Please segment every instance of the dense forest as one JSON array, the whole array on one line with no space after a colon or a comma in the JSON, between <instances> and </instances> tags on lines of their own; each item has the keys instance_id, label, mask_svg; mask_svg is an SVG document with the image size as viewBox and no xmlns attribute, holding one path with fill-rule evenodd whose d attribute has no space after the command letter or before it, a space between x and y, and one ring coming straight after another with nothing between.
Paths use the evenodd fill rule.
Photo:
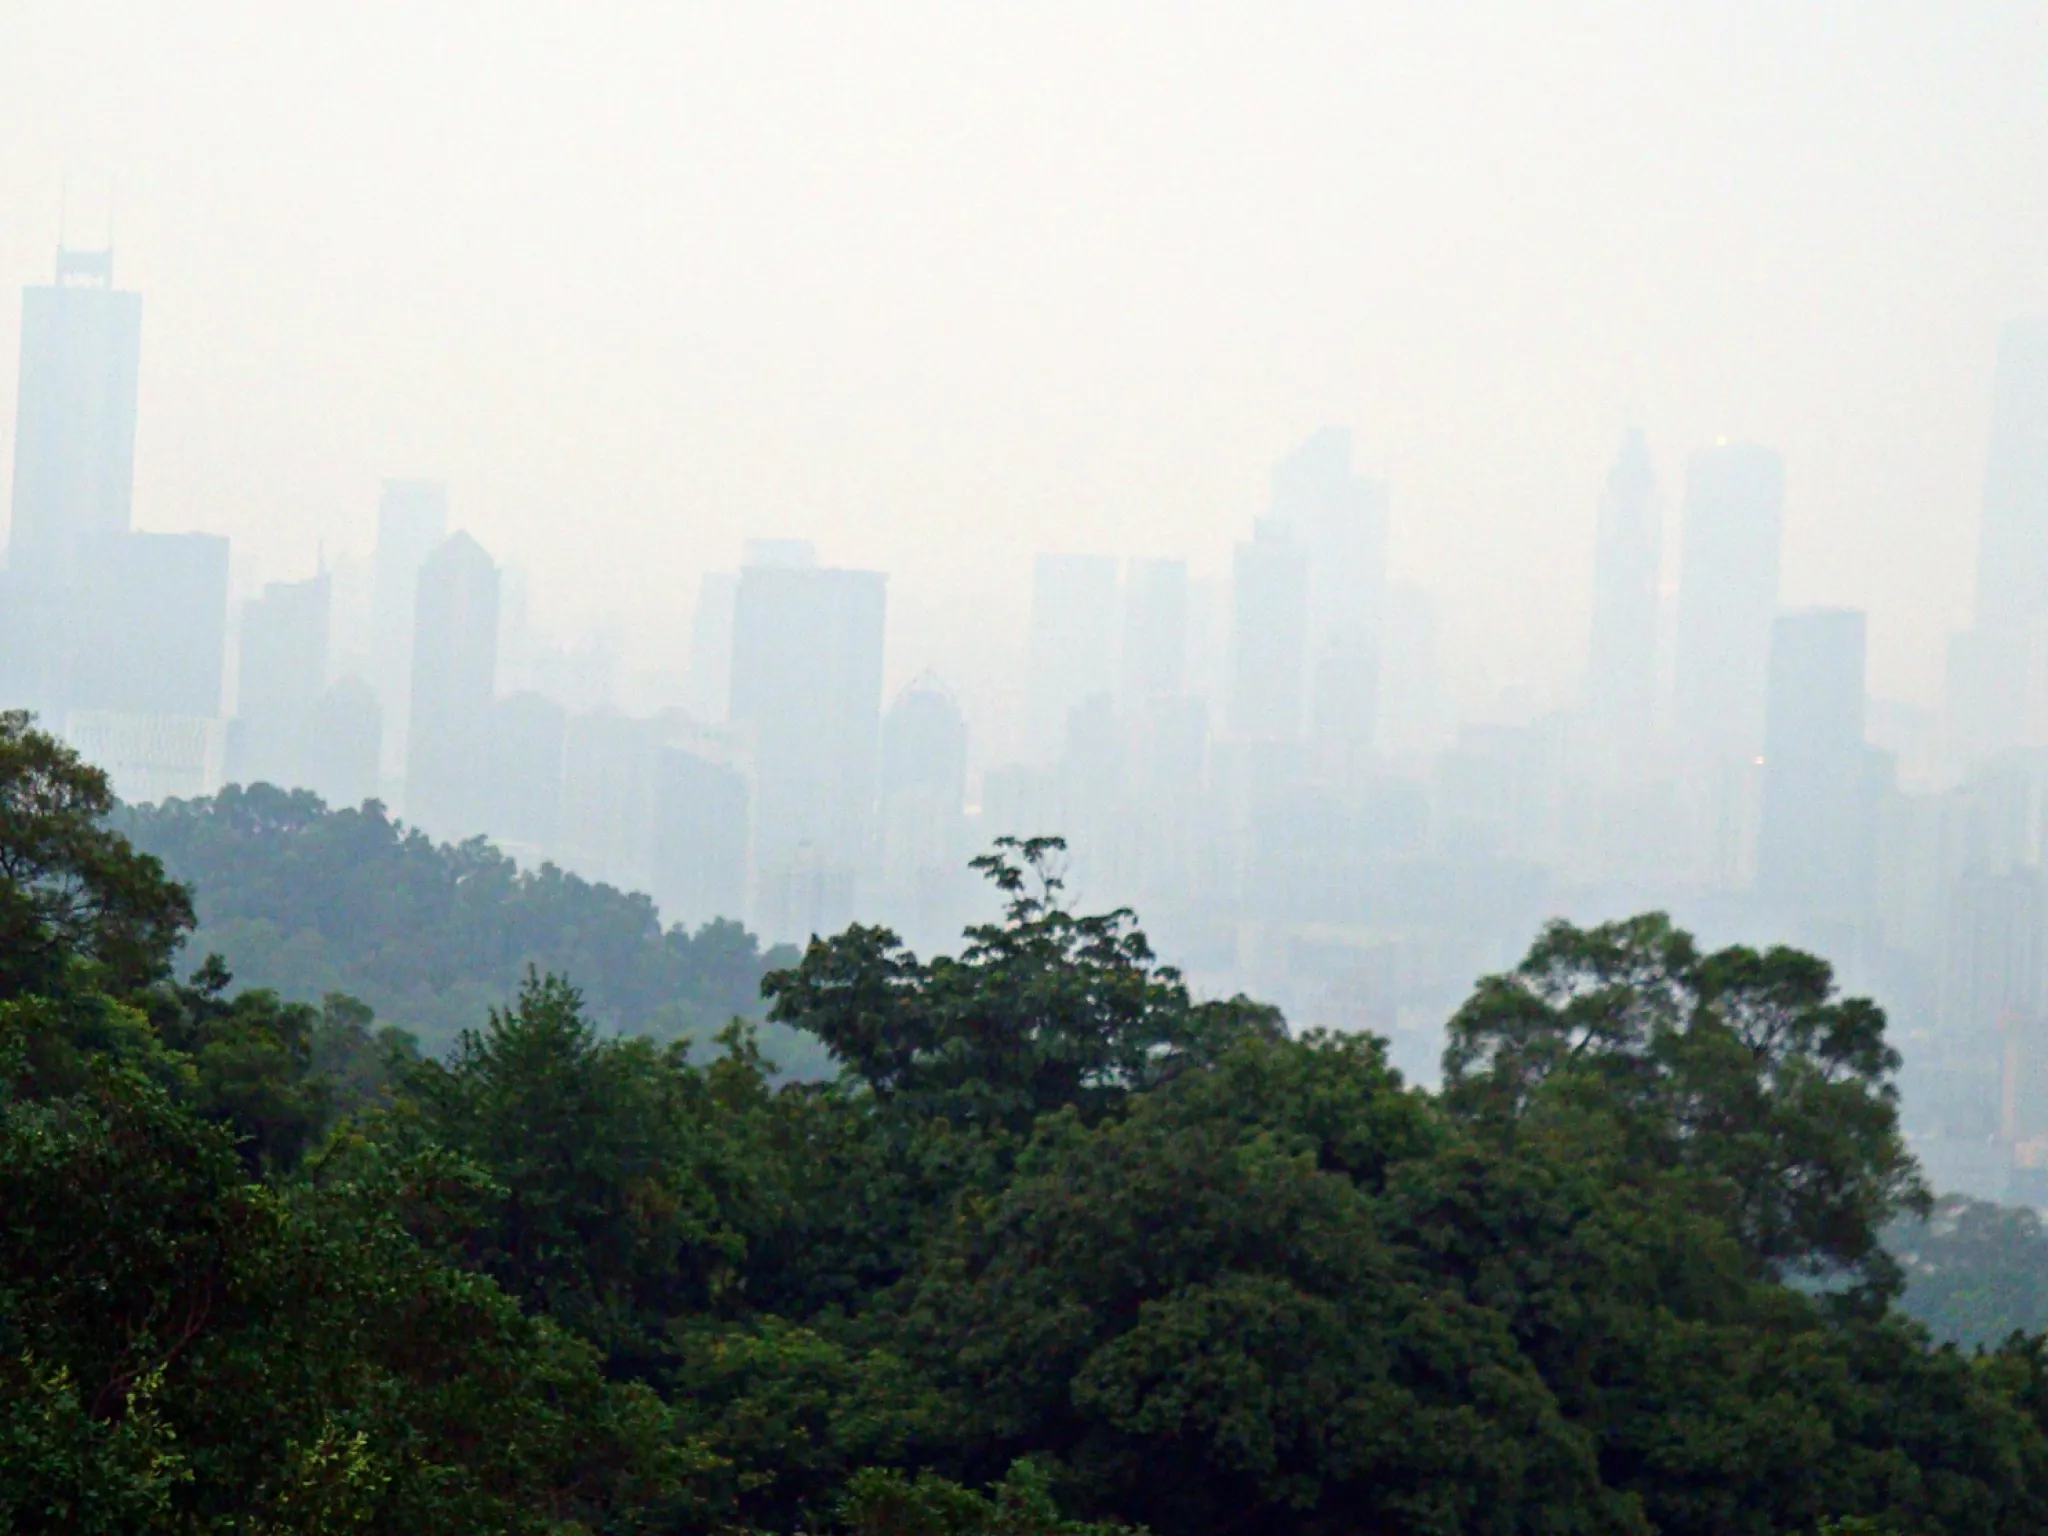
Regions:
<instances>
[{"instance_id":1,"label":"dense forest","mask_svg":"<svg viewBox=\"0 0 2048 1536\"><path fill-rule=\"evenodd\" d=\"M1298 1034L1253 1001L1195 1001L1126 915L1067 911L1051 843L1002 841L980 864L1008 906L950 957L917 958L881 929L850 927L765 976L769 1017L830 1051L830 1082L776 1081L744 1022L711 1053L617 1028L589 1002L622 981L536 969L441 1052L423 1054L349 998L296 1002L179 958L196 925L194 896L116 829L105 778L18 715L0 717L0 1532L845 1532L915 1536L1551 1533L2035 1532L2048 1527L2048 1344L2019 1336L1973 1352L1938 1345L1896 1305L1906 1270L1943 1264L1881 1241L1914 1230L1947 1255L1980 1211L1930 1206L1901 1138L1882 1013L1836 993L1826 964L1792 950L1703 952L1661 917L1543 932L1518 970L1482 981L1451 1022L1441 1093L1404 1086L1372 1038ZM2008 1251L2035 1228L1969 1238Z\"/></svg>"},{"instance_id":2,"label":"dense forest","mask_svg":"<svg viewBox=\"0 0 2048 1536\"><path fill-rule=\"evenodd\" d=\"M765 972L795 959L794 951L765 955L737 921L710 922L694 934L662 924L650 898L581 879L552 865L525 871L483 839L439 844L391 819L378 803L331 810L310 792L231 786L210 798L118 809L113 826L193 892L197 927L186 949L195 960L217 953L240 981L295 1001L318 1002L332 992L354 997L437 1053L508 997L528 969L577 977L591 1018L605 1029L706 1042L735 1016L758 1016ZM767 1043L786 1068L815 1074L829 1069L814 1042L770 1025Z\"/></svg>"}]
</instances>

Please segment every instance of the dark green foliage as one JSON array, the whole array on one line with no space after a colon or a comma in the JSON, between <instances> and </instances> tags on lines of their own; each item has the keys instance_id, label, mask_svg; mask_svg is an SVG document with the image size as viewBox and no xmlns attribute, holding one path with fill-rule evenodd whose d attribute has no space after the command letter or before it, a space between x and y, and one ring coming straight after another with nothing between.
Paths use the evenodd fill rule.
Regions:
<instances>
[{"instance_id":1,"label":"dark green foliage","mask_svg":"<svg viewBox=\"0 0 2048 1536\"><path fill-rule=\"evenodd\" d=\"M1900 1306L1927 1326L1935 1337L1968 1346L1994 1346L2016 1332L2032 1335L2048 1331L2048 1234L2035 1210L1999 1206L1961 1196L1944 1196L1925 1219L1900 1220L1886 1233L1886 1243L1903 1269L1905 1287Z\"/></svg>"},{"instance_id":2,"label":"dark green foliage","mask_svg":"<svg viewBox=\"0 0 2048 1536\"><path fill-rule=\"evenodd\" d=\"M240 981L309 1003L336 992L359 998L436 1050L511 997L530 968L577 978L595 1018L610 1030L707 1041L735 1015L758 1015L760 978L782 956L765 956L738 922L714 921L695 933L662 928L652 901L545 866L525 871L482 839L442 845L390 819L376 801L354 809L328 809L315 795L259 784L225 789L212 798L121 809L113 824L199 893L195 953L219 952ZM804 1041L778 1032L773 1044L784 1068L801 1069Z\"/></svg>"},{"instance_id":3,"label":"dark green foliage","mask_svg":"<svg viewBox=\"0 0 2048 1536\"><path fill-rule=\"evenodd\" d=\"M1553 922L1515 973L1487 979L1452 1021L1445 1062L1447 1104L1476 1124L1511 1131L1528 1121L1596 1113L1622 1136L1630 1163L1648 1172L1684 1171L1694 1198L1712 1203L1760 1266L1768 1270L1815 1274L1851 1271L1882 1287L1893 1280L1877 1234L1901 1210L1923 1208L1927 1196L1897 1125L1896 1054L1885 1042L1883 1014L1866 1000L1837 998L1828 965L1799 951L1732 948L1705 956L1660 913L1586 930Z\"/></svg>"},{"instance_id":4,"label":"dark green foliage","mask_svg":"<svg viewBox=\"0 0 2048 1536\"><path fill-rule=\"evenodd\" d=\"M162 866L103 824L113 802L107 777L54 738L33 728L33 717L21 711L0 712L0 999L53 987L69 965L88 963L116 991L149 983L166 974L172 953L194 920L189 894L164 879Z\"/></svg>"},{"instance_id":5,"label":"dark green foliage","mask_svg":"<svg viewBox=\"0 0 2048 1536\"><path fill-rule=\"evenodd\" d=\"M830 1083L779 1083L743 1023L699 1061L680 1042L621 1036L567 979L536 969L433 1060L349 996L235 990L217 960L170 979L181 895L113 838L88 793L15 830L33 848L97 848L90 920L41 916L0 1011L0 1532L826 1532L871 1536L1231 1536L1936 1533L2012 1536L2048 1529L2048 1338L2017 1336L1982 1354L1937 1347L1892 1304L1901 1270L1916 1304L1977 1337L2033 1304L2023 1276L2042 1240L2030 1218L1949 1203L1917 1227L1918 1181L1899 1141L1882 1016L1834 994L1825 965L1792 951L1701 953L1662 918L1545 933L1515 974L1484 980L1454 1021L1443 1096L1408 1089L1369 1037L1290 1036L1270 1008L1195 1000L1123 913L1071 915L1050 872L1056 842L1002 843L982 865L1011 901L956 957L919 960L878 928L821 941L766 985L781 1026L812 1031L846 1068ZM410 946L423 976L495 976L524 946L462 945L545 894L480 847L438 851L381 820L251 792L166 816L278 913L359 863L395 876L393 907L365 884L338 909ZM579 948L612 1005L647 975L642 948ZM437 910L399 876L449 858L464 872ZM20 726L17 776L58 759Z\"/></svg>"},{"instance_id":6,"label":"dark green foliage","mask_svg":"<svg viewBox=\"0 0 2048 1536\"><path fill-rule=\"evenodd\" d=\"M773 1001L770 1018L814 1033L873 1093L920 1117L1024 1131L1041 1115L1070 1105L1092 1120L1136 1092L1214 1059L1238 1040L1282 1032L1278 1011L1239 998L1226 1003L1194 1003L1175 970L1158 965L1129 911L1076 917L1058 902L1062 882L1052 868L1061 840L1001 838L992 853L973 862L1009 898L1004 921L968 929L962 955L920 963L888 930L855 925L834 939L814 940L796 968L771 975L763 988Z\"/></svg>"}]
</instances>

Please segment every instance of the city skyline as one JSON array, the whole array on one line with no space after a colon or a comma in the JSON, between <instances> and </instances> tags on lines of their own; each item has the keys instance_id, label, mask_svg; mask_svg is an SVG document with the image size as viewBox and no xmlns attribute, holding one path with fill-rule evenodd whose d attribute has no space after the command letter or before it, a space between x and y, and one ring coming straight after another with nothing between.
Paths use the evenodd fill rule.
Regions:
<instances>
[{"instance_id":1,"label":"city skyline","mask_svg":"<svg viewBox=\"0 0 2048 1536\"><path fill-rule=\"evenodd\" d=\"M0 285L46 281L67 179L69 239L97 246L111 203L124 273L152 301L136 526L230 535L260 582L312 576L319 552L368 554L378 481L413 474L450 484L463 522L509 566L536 571L535 616L573 641L609 624L634 653L681 658L689 590L755 533L786 533L896 578L892 686L975 640L961 613L1025 613L1033 554L1180 555L1198 578L1221 578L1276 454L1331 421L1353 425L1361 470L1391 487L1390 575L1438 595L1446 680L1466 710L1512 688L1558 703L1571 687L1592 588L1582 559L1607 458L1627 425L1645 428L1660 485L1680 486L1687 453L1720 437L1773 444L1788 462L1785 597L1869 611L1874 689L1926 704L1941 690L1940 637L1967 620L1994 337L2004 319L2048 309L2041 18L2020 8L1944 17L1680 7L1650 15L1531 9L1518 18L1393 13L1098 18L1084 35L1056 8L995 22L901 16L858 22L772 8L757 17L527 14L519 27L477 33L452 8L335 24L190 7L177 24L82 5L16 9L21 46L0 64L0 123L17 149L0 169Z\"/></svg>"}]
</instances>

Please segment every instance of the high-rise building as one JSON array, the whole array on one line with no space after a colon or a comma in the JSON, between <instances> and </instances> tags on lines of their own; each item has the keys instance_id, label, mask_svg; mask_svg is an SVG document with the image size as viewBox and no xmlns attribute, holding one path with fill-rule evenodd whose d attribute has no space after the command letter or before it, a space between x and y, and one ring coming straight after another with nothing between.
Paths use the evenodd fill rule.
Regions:
<instances>
[{"instance_id":1,"label":"high-rise building","mask_svg":"<svg viewBox=\"0 0 2048 1536\"><path fill-rule=\"evenodd\" d=\"M754 764L752 869L756 924L772 939L803 938L820 922L829 930L849 916L854 879L872 866L886 587L884 574L832 568L750 565L742 570L736 596L730 696L730 719L750 736Z\"/></svg>"},{"instance_id":2,"label":"high-rise building","mask_svg":"<svg viewBox=\"0 0 2048 1536\"><path fill-rule=\"evenodd\" d=\"M1978 626L2007 630L2048 615L2048 317L2010 322L2001 333L1994 380L1991 431L1985 473L1974 616Z\"/></svg>"},{"instance_id":3,"label":"high-rise building","mask_svg":"<svg viewBox=\"0 0 2048 1536\"><path fill-rule=\"evenodd\" d=\"M651 848L658 736L651 723L607 707L570 716L564 740L558 850L563 863L586 878L603 881L628 890L646 890L652 878Z\"/></svg>"},{"instance_id":4,"label":"high-rise building","mask_svg":"<svg viewBox=\"0 0 2048 1536\"><path fill-rule=\"evenodd\" d=\"M1118 573L1116 560L1102 556L1041 554L1035 561L1029 638L1025 756L1033 762L1045 763L1059 755L1070 711L1096 695L1113 695L1118 683Z\"/></svg>"},{"instance_id":5,"label":"high-rise building","mask_svg":"<svg viewBox=\"0 0 2048 1536\"><path fill-rule=\"evenodd\" d=\"M324 573L304 581L266 584L260 596L244 604L241 619L236 717L229 748L229 777L244 782L266 781L290 788L305 786L304 756L313 712L326 687L332 586Z\"/></svg>"},{"instance_id":6,"label":"high-rise building","mask_svg":"<svg viewBox=\"0 0 2048 1536\"><path fill-rule=\"evenodd\" d=\"M82 556L85 543L128 532L131 520L139 364L141 296L113 288L112 253L58 250L54 283L24 289L11 510L10 568L16 576L43 586L69 589L83 580Z\"/></svg>"},{"instance_id":7,"label":"high-rise building","mask_svg":"<svg viewBox=\"0 0 2048 1536\"><path fill-rule=\"evenodd\" d=\"M378 513L378 530L374 564L375 684L382 704L384 771L395 775L403 769L407 756L407 732L411 715L409 699L413 673L413 631L419 573L424 562L447 538L448 500L445 484L426 480L392 479L383 482Z\"/></svg>"},{"instance_id":8,"label":"high-rise building","mask_svg":"<svg viewBox=\"0 0 2048 1536\"><path fill-rule=\"evenodd\" d=\"M934 676L925 672L898 693L882 722L879 796L882 887L885 917L916 947L950 942L964 919L969 848L965 818L968 724L953 694Z\"/></svg>"},{"instance_id":9,"label":"high-rise building","mask_svg":"<svg viewBox=\"0 0 2048 1536\"><path fill-rule=\"evenodd\" d=\"M1675 641L1674 716L1681 740L1697 760L1721 762L1752 759L1761 752L1772 623L1777 605L1784 498L1784 466L1778 453L1762 447L1723 444L1694 454L1688 464Z\"/></svg>"},{"instance_id":10,"label":"high-rise building","mask_svg":"<svg viewBox=\"0 0 2048 1536\"><path fill-rule=\"evenodd\" d=\"M491 705L487 727L488 809L484 824L493 838L522 852L552 850L559 837L564 776L564 753L568 713L560 703L528 690L499 698Z\"/></svg>"},{"instance_id":11,"label":"high-rise building","mask_svg":"<svg viewBox=\"0 0 2048 1536\"><path fill-rule=\"evenodd\" d=\"M1307 723L1319 741L1369 746L1375 734L1381 628L1385 595L1389 497L1385 483L1355 473L1351 432L1333 425L1317 432L1273 469L1271 517L1290 532L1307 557L1306 651Z\"/></svg>"},{"instance_id":12,"label":"high-rise building","mask_svg":"<svg viewBox=\"0 0 2048 1536\"><path fill-rule=\"evenodd\" d=\"M2048 746L2048 317L2009 322L2001 334L1996 363L1980 527L1973 628L1954 637L1948 659L1947 698L1951 754L1961 767L2017 749Z\"/></svg>"},{"instance_id":13,"label":"high-rise building","mask_svg":"<svg viewBox=\"0 0 2048 1536\"><path fill-rule=\"evenodd\" d=\"M499 572L489 553L468 533L458 531L443 542L421 566L417 575L406 771L406 813L409 820L442 837L472 835L482 830L488 806L488 728L495 687L498 633Z\"/></svg>"},{"instance_id":14,"label":"high-rise building","mask_svg":"<svg viewBox=\"0 0 2048 1536\"><path fill-rule=\"evenodd\" d=\"M83 626L76 639L69 693L70 709L213 719L220 714L225 665L229 556L228 540L205 534L124 533L101 536L81 543L79 555L88 574L78 596Z\"/></svg>"},{"instance_id":15,"label":"high-rise building","mask_svg":"<svg viewBox=\"0 0 2048 1536\"><path fill-rule=\"evenodd\" d=\"M1302 732L1309 573L1307 554L1284 525L1272 519L1257 520L1252 541L1237 544L1233 563L1231 688L1227 721L1232 735L1241 740L1294 741Z\"/></svg>"},{"instance_id":16,"label":"high-rise building","mask_svg":"<svg viewBox=\"0 0 2048 1536\"><path fill-rule=\"evenodd\" d=\"M748 793L744 775L731 764L683 747L663 745L655 752L653 774L650 889L665 924L693 930L718 918L737 920L745 909L749 820Z\"/></svg>"},{"instance_id":17,"label":"high-rise building","mask_svg":"<svg viewBox=\"0 0 2048 1536\"><path fill-rule=\"evenodd\" d=\"M1121 652L1121 701L1127 711L1135 711L1148 699L1179 694L1185 689L1189 614L1189 579L1185 560L1134 558L1127 562L1124 577L1124 613Z\"/></svg>"},{"instance_id":18,"label":"high-rise building","mask_svg":"<svg viewBox=\"0 0 2048 1536\"><path fill-rule=\"evenodd\" d=\"M1655 711L1662 546L1654 476L1643 431L1630 428L1608 474L1599 510L1586 692L1587 708L1609 749L1638 748L1649 735Z\"/></svg>"},{"instance_id":19,"label":"high-rise building","mask_svg":"<svg viewBox=\"0 0 2048 1536\"><path fill-rule=\"evenodd\" d=\"M359 677L343 677L324 690L312 709L302 760L303 784L332 807L353 807L379 796L382 713L375 691Z\"/></svg>"},{"instance_id":20,"label":"high-rise building","mask_svg":"<svg viewBox=\"0 0 2048 1536\"><path fill-rule=\"evenodd\" d=\"M708 572L701 578L696 607L693 614L688 682L689 708L705 723L720 724L727 720L732 657L733 620L738 582L737 572Z\"/></svg>"},{"instance_id":21,"label":"high-rise building","mask_svg":"<svg viewBox=\"0 0 2048 1536\"><path fill-rule=\"evenodd\" d=\"M1759 888L1782 908L1802 916L1850 921L1870 909L1876 813L1865 733L1865 616L1854 609L1811 609L1782 614L1774 623L1769 663L1761 816L1757 860Z\"/></svg>"}]
</instances>

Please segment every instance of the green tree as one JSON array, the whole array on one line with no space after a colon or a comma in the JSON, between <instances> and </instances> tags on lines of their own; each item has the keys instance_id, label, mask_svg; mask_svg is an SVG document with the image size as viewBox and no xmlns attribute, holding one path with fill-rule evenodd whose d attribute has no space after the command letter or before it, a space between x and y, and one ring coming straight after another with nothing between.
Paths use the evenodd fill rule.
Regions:
<instances>
[{"instance_id":1,"label":"green tree","mask_svg":"<svg viewBox=\"0 0 2048 1536\"><path fill-rule=\"evenodd\" d=\"M1683 1169L1695 1178L1700 1198L1713 1200L1756 1261L1772 1272L1855 1273L1882 1290L1896 1282L1879 1233L1899 1211L1924 1208L1927 1196L1898 1126L1897 1054L1885 1041L1883 1012L1867 1000L1839 998L1826 962L1791 949L1730 948L1706 955L1663 914L1585 929L1553 922L1514 972L1487 979L1451 1021L1445 1060L1446 1103L1467 1118L1507 1134L1531 1120L1587 1112L1610 1117L1626 1131L1630 1159L1646 1169Z\"/></svg>"},{"instance_id":2,"label":"green tree","mask_svg":"<svg viewBox=\"0 0 2048 1536\"><path fill-rule=\"evenodd\" d=\"M24 711L0 711L0 1000L54 987L70 964L90 964L113 992L132 990L166 976L175 949L194 922L189 893L164 879L160 862L136 850L103 823L114 803L108 778L57 739L33 727L33 717Z\"/></svg>"}]
</instances>

